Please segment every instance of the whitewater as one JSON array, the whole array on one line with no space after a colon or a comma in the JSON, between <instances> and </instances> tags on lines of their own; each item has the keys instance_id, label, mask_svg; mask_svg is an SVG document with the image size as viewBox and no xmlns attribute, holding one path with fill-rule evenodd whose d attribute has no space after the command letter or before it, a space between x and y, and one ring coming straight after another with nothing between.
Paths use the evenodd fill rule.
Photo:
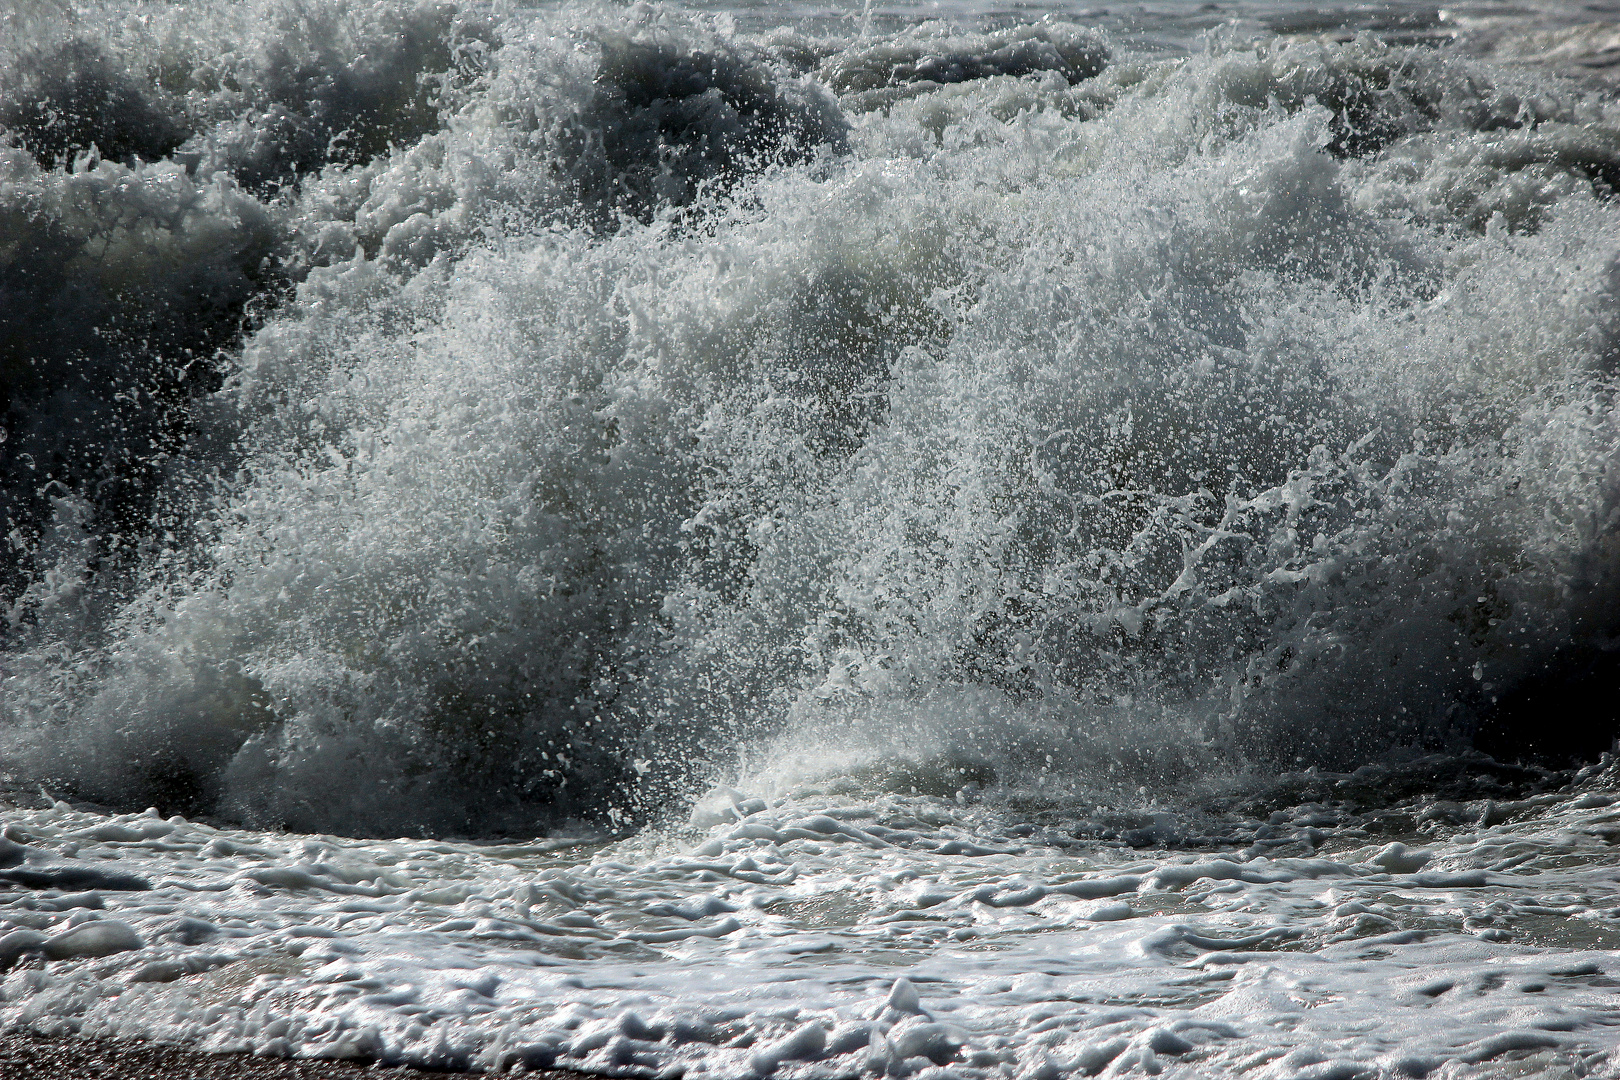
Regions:
<instances>
[{"instance_id":1,"label":"whitewater","mask_svg":"<svg viewBox=\"0 0 1620 1080\"><path fill-rule=\"evenodd\" d=\"M1325 1080L1620 1077L1620 10L1598 5L933 3L544 4L310 0L12 0L0 10L0 1029L178 1042L204 1050L501 1072L556 1068L623 1077L1053 1079L1089 1075Z\"/></svg>"}]
</instances>

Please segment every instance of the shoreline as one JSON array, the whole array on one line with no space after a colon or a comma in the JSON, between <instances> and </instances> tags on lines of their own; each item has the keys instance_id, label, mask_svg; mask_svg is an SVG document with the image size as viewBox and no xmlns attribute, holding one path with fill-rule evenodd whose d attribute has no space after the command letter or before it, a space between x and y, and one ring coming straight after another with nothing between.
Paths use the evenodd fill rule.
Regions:
<instances>
[{"instance_id":1,"label":"shoreline","mask_svg":"<svg viewBox=\"0 0 1620 1080\"><path fill-rule=\"evenodd\" d=\"M276 1080L374 1080L384 1072L404 1079L481 1076L477 1073L425 1069L329 1059L299 1059L260 1057L244 1053L206 1052L178 1045L73 1035L48 1036L28 1031L0 1032L0 1076L27 1077L31 1080ZM590 1075L556 1068L513 1073L545 1080L575 1080Z\"/></svg>"}]
</instances>

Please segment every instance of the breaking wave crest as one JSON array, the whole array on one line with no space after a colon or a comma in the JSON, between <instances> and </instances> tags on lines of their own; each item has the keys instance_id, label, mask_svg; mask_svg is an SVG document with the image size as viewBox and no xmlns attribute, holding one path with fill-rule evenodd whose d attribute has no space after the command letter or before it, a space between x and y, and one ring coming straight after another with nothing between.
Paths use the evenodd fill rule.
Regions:
<instances>
[{"instance_id":1,"label":"breaking wave crest","mask_svg":"<svg viewBox=\"0 0 1620 1080\"><path fill-rule=\"evenodd\" d=\"M1549 671L1600 679L1615 631L1615 284L1620 281L1620 111L1603 95L1426 48L1223 40L1183 60L1128 55L1088 28L1050 22L980 34L932 24L880 39L738 34L725 23L641 6L487 18L432 4L365 7L263 1L130 22L79 15L6 54L0 81L0 370L5 753L14 776L103 802L350 833L526 829L573 817L640 819L735 771L853 770L871 783L971 783L1035 798L1192 781L1258 764L1348 766L1390 753L1521 741ZM1553 755L1594 753L1604 714L1531 747Z\"/></svg>"}]
</instances>

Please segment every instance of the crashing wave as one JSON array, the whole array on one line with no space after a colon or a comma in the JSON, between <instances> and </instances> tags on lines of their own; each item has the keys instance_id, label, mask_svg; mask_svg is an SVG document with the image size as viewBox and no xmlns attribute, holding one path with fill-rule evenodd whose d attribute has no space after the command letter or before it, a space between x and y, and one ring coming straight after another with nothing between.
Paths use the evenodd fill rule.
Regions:
<instances>
[{"instance_id":1,"label":"crashing wave","mask_svg":"<svg viewBox=\"0 0 1620 1080\"><path fill-rule=\"evenodd\" d=\"M1055 23L970 36L930 28L879 41L755 40L671 11L570 9L487 25L441 6L322 10L349 40L389 41L363 63L320 51L287 18L263 17L211 82L147 59L203 55L244 17L225 7L197 27L150 30L124 70L100 44L57 85L19 66L0 204L28 243L5 248L4 281L28 316L7 324L6 369L28 373L7 403L7 754L15 771L91 798L312 830L465 832L650 815L763 744L831 747L1049 797L1267 763L1336 765L1517 730L1547 665L1599 670L1613 626L1613 293L1620 213L1609 199L1618 116L1607 99L1423 50L1352 44L1221 44L1183 61L1113 55L1096 33ZM74 100L93 73L115 117L41 128L39 100ZM1596 728L1575 723L1544 752L1587 754Z\"/></svg>"}]
</instances>

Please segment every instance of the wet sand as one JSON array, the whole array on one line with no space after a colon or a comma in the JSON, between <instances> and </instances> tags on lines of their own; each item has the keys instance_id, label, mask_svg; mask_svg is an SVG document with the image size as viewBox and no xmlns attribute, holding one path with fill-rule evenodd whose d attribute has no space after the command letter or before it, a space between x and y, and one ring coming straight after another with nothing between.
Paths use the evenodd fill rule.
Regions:
<instances>
[{"instance_id":1,"label":"wet sand","mask_svg":"<svg viewBox=\"0 0 1620 1080\"><path fill-rule=\"evenodd\" d=\"M26 1032L0 1034L0 1078L7 1080L354 1080L396 1077L400 1080L425 1080L432 1077L465 1077L469 1074L399 1068L381 1068L369 1064L338 1061L265 1058L241 1054L213 1054L145 1042L67 1037L46 1037ZM526 1072L527 1077L545 1080L579 1080L587 1074L556 1070Z\"/></svg>"}]
</instances>

